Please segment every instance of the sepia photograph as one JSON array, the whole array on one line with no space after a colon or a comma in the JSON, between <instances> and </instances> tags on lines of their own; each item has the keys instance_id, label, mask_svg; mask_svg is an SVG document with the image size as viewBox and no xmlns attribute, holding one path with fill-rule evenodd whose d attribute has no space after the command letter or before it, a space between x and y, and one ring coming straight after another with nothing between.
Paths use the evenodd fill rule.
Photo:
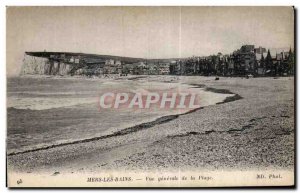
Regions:
<instances>
[{"instance_id":1,"label":"sepia photograph","mask_svg":"<svg viewBox=\"0 0 300 193\"><path fill-rule=\"evenodd\" d=\"M65 6L6 6L6 137L6 179L8 188L70 188L85 187L133 188L254 187L295 187L295 146L296 142L295 107L296 64L295 27L296 8L291 6Z\"/></svg>"}]
</instances>

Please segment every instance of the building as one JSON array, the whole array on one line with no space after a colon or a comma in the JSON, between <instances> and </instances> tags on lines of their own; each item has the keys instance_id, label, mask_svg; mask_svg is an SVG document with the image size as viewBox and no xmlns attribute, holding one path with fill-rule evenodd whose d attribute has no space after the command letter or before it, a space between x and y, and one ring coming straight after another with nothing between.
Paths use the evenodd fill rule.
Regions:
<instances>
[{"instance_id":1,"label":"building","mask_svg":"<svg viewBox=\"0 0 300 193\"><path fill-rule=\"evenodd\" d=\"M254 49L254 53L257 54L262 54L267 52L266 49L267 48L262 48L261 46L259 47Z\"/></svg>"},{"instance_id":2,"label":"building","mask_svg":"<svg viewBox=\"0 0 300 193\"><path fill-rule=\"evenodd\" d=\"M158 66L160 76L161 75L166 75L170 74L170 63L160 63Z\"/></svg>"}]
</instances>

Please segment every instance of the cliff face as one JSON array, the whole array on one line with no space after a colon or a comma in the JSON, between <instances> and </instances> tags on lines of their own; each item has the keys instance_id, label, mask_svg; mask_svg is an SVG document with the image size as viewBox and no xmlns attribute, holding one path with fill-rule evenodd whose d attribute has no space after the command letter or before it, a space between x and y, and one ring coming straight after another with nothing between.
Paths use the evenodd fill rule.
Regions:
<instances>
[{"instance_id":1,"label":"cliff face","mask_svg":"<svg viewBox=\"0 0 300 193\"><path fill-rule=\"evenodd\" d=\"M25 55L24 59L23 60L23 65L21 70L20 75L29 75L27 74L34 75L68 75L71 69L69 64L66 64L62 62L53 61L49 61L49 59L40 57L36 57L28 55Z\"/></svg>"},{"instance_id":2,"label":"cliff face","mask_svg":"<svg viewBox=\"0 0 300 193\"><path fill-rule=\"evenodd\" d=\"M20 74L22 75L31 74L46 74L50 66L49 60L45 58L36 57L25 55L24 59L23 60L23 66L22 66Z\"/></svg>"}]
</instances>

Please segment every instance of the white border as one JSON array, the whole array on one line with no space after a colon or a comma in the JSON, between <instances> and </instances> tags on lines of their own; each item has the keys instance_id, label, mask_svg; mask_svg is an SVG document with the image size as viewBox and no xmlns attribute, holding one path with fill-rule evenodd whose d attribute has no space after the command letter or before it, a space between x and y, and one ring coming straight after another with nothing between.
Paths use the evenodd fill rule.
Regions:
<instances>
[{"instance_id":1,"label":"white border","mask_svg":"<svg viewBox=\"0 0 300 193\"><path fill-rule=\"evenodd\" d=\"M0 36L1 49L0 54L1 63L0 64L0 80L1 84L0 89L0 101L1 99L0 108L0 120L1 125L0 130L0 134L1 138L0 143L0 172L0 192L6 192L10 191L5 186L6 179L5 174L6 169L5 168L5 149L6 123L6 59L5 61L6 53L6 38L5 34L6 30L6 18L5 14L6 10L6 6L30 6L34 5L47 6L90 6L99 5L97 6L106 5L104 6L113 5L124 5L128 6L132 5L153 6L176 6L180 5L185 6L211 6L216 5L223 6L274 6L287 5L285 6L294 5L298 9L297 16L299 13L300 1L292 0L250 0L246 1L236 0L225 1L219 0L204 0L200 1L188 0L174 0L170 1L164 0L153 0L149 1L143 0L127 0L126 2L121 0L103 0L99 1L93 0L78 1L72 0L53 0L49 1L33 0L2 0L0 3L0 21L1 27L0 29L2 32ZM56 190L59 192L71 192L75 190ZM299 131L297 131L297 138L299 141ZM297 154L299 157L299 147L297 147ZM38 191L32 190L31 190L25 192L36 192ZM83 192L86 190L78 190L75 192ZM299 186L299 177L297 177L297 183ZM225 190L224 192L230 192L233 190ZM299 121L299 112L296 119ZM299 32L297 29L297 37L299 37ZM297 56L299 56L299 51L297 48ZM299 74L299 66L297 69L297 74ZM258 192L265 192L265 190L259 190ZM297 90L299 90L299 84L297 84ZM299 101L299 94L296 100ZM107 190L100 190L105 192L109 190ZM206 192L207 190L201 190ZM299 62L299 58L297 61ZM298 27L298 21L297 24Z\"/></svg>"},{"instance_id":2,"label":"white border","mask_svg":"<svg viewBox=\"0 0 300 193\"><path fill-rule=\"evenodd\" d=\"M53 0L49 1L33 0L28 0L24 1L20 0L2 0L0 4L9 5L14 5L25 6L38 5L47 6L51 5L56 6L61 6L65 5L74 6L78 6L85 5L83 6L106 5L128 5L126 6L134 5L151 6L149 5L156 6L173 6L171 5L178 6L180 5L185 6L223 6L221 5L228 6L272 6L289 5L293 5L297 4L297 0L274 0L270 1L266 0L250 0L246 1L236 0L231 0L227 1L221 0L203 0L199 1L195 0L154 0L150 1L144 0L125 0L127 1L121 0L99 0L101 1L93 0L78 1L74 0Z\"/></svg>"}]
</instances>

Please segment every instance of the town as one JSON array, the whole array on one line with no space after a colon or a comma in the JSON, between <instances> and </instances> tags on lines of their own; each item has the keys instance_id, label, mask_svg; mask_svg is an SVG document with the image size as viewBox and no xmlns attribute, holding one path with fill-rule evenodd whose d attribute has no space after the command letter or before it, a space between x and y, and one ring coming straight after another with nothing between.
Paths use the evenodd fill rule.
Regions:
<instances>
[{"instance_id":1,"label":"town","mask_svg":"<svg viewBox=\"0 0 300 193\"><path fill-rule=\"evenodd\" d=\"M98 76L107 76L111 74L115 74L120 76L135 75L177 75L228 76L287 76L294 75L294 68L295 60L294 52L290 47L290 50L273 53L266 49L260 46L256 48L254 45L243 45L238 49L229 54L218 53L210 56L195 56L187 58L163 59L149 59L109 56L90 54L59 52L26 52L21 74L36 74L59 75L82 75L91 77Z\"/></svg>"}]
</instances>

